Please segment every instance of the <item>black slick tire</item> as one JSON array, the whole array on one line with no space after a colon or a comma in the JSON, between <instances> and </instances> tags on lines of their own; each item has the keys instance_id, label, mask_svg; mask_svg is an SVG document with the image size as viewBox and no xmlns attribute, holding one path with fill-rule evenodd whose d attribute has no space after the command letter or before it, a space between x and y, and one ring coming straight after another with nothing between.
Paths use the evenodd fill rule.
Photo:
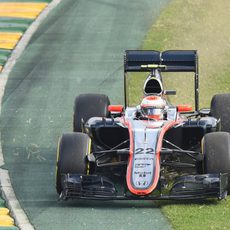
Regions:
<instances>
[{"instance_id":1,"label":"black slick tire","mask_svg":"<svg viewBox=\"0 0 230 230\"><path fill-rule=\"evenodd\" d=\"M77 96L75 100L74 107L73 124L73 128L74 132L82 132L82 119L85 123L86 122L92 117L107 117L109 116L108 107L110 104L109 97L103 94L82 94L78 96Z\"/></svg>"},{"instance_id":2,"label":"black slick tire","mask_svg":"<svg viewBox=\"0 0 230 230\"><path fill-rule=\"evenodd\" d=\"M57 161L56 182L56 189L58 194L60 194L62 190L62 186L61 181L62 174L69 173L73 173L86 174L87 168L86 155L90 153L91 143L90 139L87 134L81 133L66 133L68 134L63 134L59 141L57 149Z\"/></svg>"},{"instance_id":3,"label":"black slick tire","mask_svg":"<svg viewBox=\"0 0 230 230\"><path fill-rule=\"evenodd\" d=\"M204 167L205 173L230 173L230 134L227 132L216 132L212 133L209 133L204 136L203 143L204 163ZM230 175L229 177L229 183L230 181ZM230 187L229 185L228 190Z\"/></svg>"},{"instance_id":4,"label":"black slick tire","mask_svg":"<svg viewBox=\"0 0 230 230\"><path fill-rule=\"evenodd\" d=\"M211 110L210 112L211 116L216 117L214 118L220 119L221 125L221 131L228 132L230 133L230 115L229 117L230 111L230 94L218 94L214 96L213 97L211 103Z\"/></svg>"}]
</instances>

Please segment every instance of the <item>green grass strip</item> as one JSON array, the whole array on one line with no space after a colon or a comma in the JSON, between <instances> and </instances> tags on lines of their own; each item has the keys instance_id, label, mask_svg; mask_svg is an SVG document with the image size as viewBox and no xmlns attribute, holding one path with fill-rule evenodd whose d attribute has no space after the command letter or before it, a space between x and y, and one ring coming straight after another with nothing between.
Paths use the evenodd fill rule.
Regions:
<instances>
[{"instance_id":1,"label":"green grass strip","mask_svg":"<svg viewBox=\"0 0 230 230\"><path fill-rule=\"evenodd\" d=\"M2 27L0 23L0 32L19 32L24 33L27 29L27 27Z\"/></svg>"},{"instance_id":2,"label":"green grass strip","mask_svg":"<svg viewBox=\"0 0 230 230\"><path fill-rule=\"evenodd\" d=\"M24 19L10 18L0 17L0 32L20 32L24 33L32 22L34 21L29 19Z\"/></svg>"},{"instance_id":3,"label":"green grass strip","mask_svg":"<svg viewBox=\"0 0 230 230\"><path fill-rule=\"evenodd\" d=\"M0 65L3 66L7 60L11 53L11 51L9 50L0 49Z\"/></svg>"},{"instance_id":4,"label":"green grass strip","mask_svg":"<svg viewBox=\"0 0 230 230\"><path fill-rule=\"evenodd\" d=\"M21 24L29 26L33 21L32 19L17 18L7 17L0 17L0 22L5 23L10 23Z\"/></svg>"},{"instance_id":5,"label":"green grass strip","mask_svg":"<svg viewBox=\"0 0 230 230\"><path fill-rule=\"evenodd\" d=\"M11 52L11 50L4 49L0 49L0 55L9 56Z\"/></svg>"},{"instance_id":6,"label":"green grass strip","mask_svg":"<svg viewBox=\"0 0 230 230\"><path fill-rule=\"evenodd\" d=\"M3 31L10 32L20 32L24 33L32 22L32 20L18 20L14 18L0 18L0 31L3 32Z\"/></svg>"}]
</instances>

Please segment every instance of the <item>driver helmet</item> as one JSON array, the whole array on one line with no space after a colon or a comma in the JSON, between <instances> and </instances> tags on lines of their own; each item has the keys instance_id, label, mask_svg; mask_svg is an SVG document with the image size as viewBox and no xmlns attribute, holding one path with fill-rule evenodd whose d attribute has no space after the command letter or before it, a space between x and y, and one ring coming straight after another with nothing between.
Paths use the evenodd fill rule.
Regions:
<instances>
[{"instance_id":1,"label":"driver helmet","mask_svg":"<svg viewBox=\"0 0 230 230\"><path fill-rule=\"evenodd\" d=\"M166 105L166 101L159 96L146 96L142 101L140 107L141 107L141 111L145 118L146 117L152 119L159 120L164 118L164 112Z\"/></svg>"}]
</instances>

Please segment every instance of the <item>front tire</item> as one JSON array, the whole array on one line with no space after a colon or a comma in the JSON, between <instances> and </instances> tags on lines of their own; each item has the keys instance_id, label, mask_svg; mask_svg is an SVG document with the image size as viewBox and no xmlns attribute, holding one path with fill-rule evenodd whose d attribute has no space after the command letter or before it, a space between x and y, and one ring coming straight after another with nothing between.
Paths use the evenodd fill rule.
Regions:
<instances>
[{"instance_id":1,"label":"front tire","mask_svg":"<svg viewBox=\"0 0 230 230\"><path fill-rule=\"evenodd\" d=\"M230 115L229 117L230 111L230 94L220 94L213 96L211 103L211 116L216 117L214 118L220 119L221 123L221 131L230 133Z\"/></svg>"},{"instance_id":2,"label":"front tire","mask_svg":"<svg viewBox=\"0 0 230 230\"><path fill-rule=\"evenodd\" d=\"M73 128L74 132L83 132L82 125L82 119L85 123L86 122L92 117L109 117L109 114L108 107L110 104L109 97L103 94L82 94L78 96L77 96L75 100L74 108L73 123Z\"/></svg>"},{"instance_id":3,"label":"front tire","mask_svg":"<svg viewBox=\"0 0 230 230\"><path fill-rule=\"evenodd\" d=\"M230 134L226 132L216 132L212 133L209 133L204 136L203 143L204 163L204 169L205 173L230 173ZM230 184L228 185L228 190L230 188ZM230 183L230 176L229 177L229 183Z\"/></svg>"},{"instance_id":4,"label":"front tire","mask_svg":"<svg viewBox=\"0 0 230 230\"><path fill-rule=\"evenodd\" d=\"M86 155L90 153L91 146L89 145L91 144L90 139L87 134L81 133L66 133L68 134L63 134L59 141L57 151L57 161L56 182L56 190L59 195L62 191L62 184L61 182L62 174L71 173L87 174L87 168Z\"/></svg>"}]
</instances>

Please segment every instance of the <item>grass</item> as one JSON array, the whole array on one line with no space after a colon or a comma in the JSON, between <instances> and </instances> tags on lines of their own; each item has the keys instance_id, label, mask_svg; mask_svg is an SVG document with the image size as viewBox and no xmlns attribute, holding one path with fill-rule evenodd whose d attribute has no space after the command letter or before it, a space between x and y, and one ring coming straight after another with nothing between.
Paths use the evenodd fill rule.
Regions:
<instances>
[{"instance_id":1,"label":"grass","mask_svg":"<svg viewBox=\"0 0 230 230\"><path fill-rule=\"evenodd\" d=\"M175 203L164 202L166 203L160 202L159 206L161 207L163 212L168 218L172 224L173 228L177 230L201 230L199 229L206 230L224 230L224 229L228 230L230 225L230 200L229 198L226 200L219 201L215 200L212 200L196 202L179 202Z\"/></svg>"},{"instance_id":2,"label":"grass","mask_svg":"<svg viewBox=\"0 0 230 230\"><path fill-rule=\"evenodd\" d=\"M226 0L217 1L219 0L195 0L172 0L168 7L164 10L156 23L154 23L146 37L143 44L143 49L165 50L188 49L193 49L198 50L199 58L200 84L200 101L201 107L209 107L212 96L217 93L230 92L230 33L229 14L230 2ZM174 87L179 85L177 92L179 93L175 101L184 97L187 98L188 90L193 88L192 78L183 78L181 74L175 74L180 78L172 80L172 78L168 78L164 84L168 87ZM192 91L189 91L190 99L193 96Z\"/></svg>"},{"instance_id":3,"label":"grass","mask_svg":"<svg viewBox=\"0 0 230 230\"><path fill-rule=\"evenodd\" d=\"M142 49L161 50L193 49L198 50L199 56L200 84L200 107L209 107L212 96L219 93L230 93L230 28L229 17L230 1L228 0L172 0L168 6L162 13L157 21L150 29L143 43ZM225 200L221 201L211 200L204 202L159 202L159 206L161 207L163 212L169 219L174 229L203 229L230 229L230 196ZM192 78L188 78L180 74L176 74L174 77L165 76L165 83L166 87L172 89L176 88L178 95L172 101L176 103L184 102L188 100L192 101L193 95L192 91L193 85ZM140 88L138 82L136 82L136 88Z\"/></svg>"}]
</instances>

